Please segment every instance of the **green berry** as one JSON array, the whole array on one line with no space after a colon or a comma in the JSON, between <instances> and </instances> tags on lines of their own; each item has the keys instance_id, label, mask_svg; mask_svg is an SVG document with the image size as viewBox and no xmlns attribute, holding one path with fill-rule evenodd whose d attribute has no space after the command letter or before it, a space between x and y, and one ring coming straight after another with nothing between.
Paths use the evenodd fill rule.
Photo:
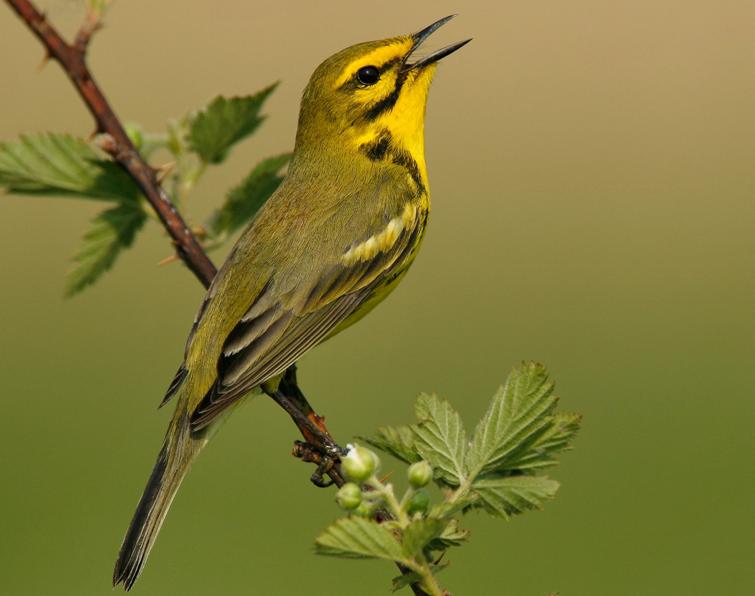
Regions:
<instances>
[{"instance_id":1,"label":"green berry","mask_svg":"<svg viewBox=\"0 0 755 596\"><path fill-rule=\"evenodd\" d=\"M425 461L421 461L413 464L408 468L408 477L410 485L415 489L424 487L432 480L433 474L432 467Z\"/></svg>"},{"instance_id":2,"label":"green berry","mask_svg":"<svg viewBox=\"0 0 755 596\"><path fill-rule=\"evenodd\" d=\"M353 446L342 460L342 469L349 478L355 482L363 482L370 478L374 473L379 465L379 461L376 455L366 448L359 446Z\"/></svg>"},{"instance_id":3,"label":"green berry","mask_svg":"<svg viewBox=\"0 0 755 596\"><path fill-rule=\"evenodd\" d=\"M336 494L336 501L341 508L348 510L352 510L357 508L362 501L362 493L360 487L353 483L347 483L340 488Z\"/></svg>"},{"instance_id":4,"label":"green berry","mask_svg":"<svg viewBox=\"0 0 755 596\"><path fill-rule=\"evenodd\" d=\"M407 505L407 513L412 514L419 512L425 513L430 503L429 495L426 490L420 489L413 494Z\"/></svg>"}]
</instances>

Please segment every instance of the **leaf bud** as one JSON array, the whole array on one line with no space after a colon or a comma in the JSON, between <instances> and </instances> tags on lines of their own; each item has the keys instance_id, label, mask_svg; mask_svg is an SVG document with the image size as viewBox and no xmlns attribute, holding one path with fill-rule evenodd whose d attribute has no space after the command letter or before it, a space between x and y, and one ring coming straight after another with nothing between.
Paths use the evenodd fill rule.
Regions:
<instances>
[{"instance_id":1,"label":"leaf bud","mask_svg":"<svg viewBox=\"0 0 755 596\"><path fill-rule=\"evenodd\" d=\"M375 504L367 501L362 501L359 505L354 511L355 515L366 518L372 518L375 512L376 508Z\"/></svg>"},{"instance_id":2,"label":"leaf bud","mask_svg":"<svg viewBox=\"0 0 755 596\"><path fill-rule=\"evenodd\" d=\"M427 509L430 501L429 496L426 490L420 489L413 494L407 505L407 513L411 515L418 512L424 513Z\"/></svg>"},{"instance_id":3,"label":"leaf bud","mask_svg":"<svg viewBox=\"0 0 755 596\"><path fill-rule=\"evenodd\" d=\"M351 447L348 453L342 460L342 468L346 475L354 482L364 482L372 476L379 466L379 461L376 455L371 451L363 447L357 445Z\"/></svg>"},{"instance_id":4,"label":"leaf bud","mask_svg":"<svg viewBox=\"0 0 755 596\"><path fill-rule=\"evenodd\" d=\"M429 463L423 460L412 464L408 469L408 479L411 486L416 489L424 487L432 480L433 474L433 470Z\"/></svg>"},{"instance_id":5,"label":"leaf bud","mask_svg":"<svg viewBox=\"0 0 755 596\"><path fill-rule=\"evenodd\" d=\"M337 491L335 498L339 506L346 510L352 510L357 508L362 501L362 493L360 487L353 483L346 483Z\"/></svg>"}]
</instances>

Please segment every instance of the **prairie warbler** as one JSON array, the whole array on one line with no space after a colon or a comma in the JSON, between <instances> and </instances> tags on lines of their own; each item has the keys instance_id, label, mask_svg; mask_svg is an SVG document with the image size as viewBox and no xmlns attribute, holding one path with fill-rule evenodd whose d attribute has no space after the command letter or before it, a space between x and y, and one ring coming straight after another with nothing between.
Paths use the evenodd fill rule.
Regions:
<instances>
[{"instance_id":1,"label":"prairie warbler","mask_svg":"<svg viewBox=\"0 0 755 596\"><path fill-rule=\"evenodd\" d=\"M258 212L218 272L203 301L186 344L185 357L163 401L175 400L176 408L154 468L120 550L112 581L129 589L139 575L176 492L191 463L208 440L209 430L220 417L252 391L276 392L282 373L309 349L360 319L397 286L415 257L422 240L431 204L424 155L424 120L426 99L437 62L470 41L456 43L420 59L414 55L429 35L452 17L447 17L414 34L354 45L328 58L314 72L303 94L293 157L285 181Z\"/></svg>"}]
</instances>

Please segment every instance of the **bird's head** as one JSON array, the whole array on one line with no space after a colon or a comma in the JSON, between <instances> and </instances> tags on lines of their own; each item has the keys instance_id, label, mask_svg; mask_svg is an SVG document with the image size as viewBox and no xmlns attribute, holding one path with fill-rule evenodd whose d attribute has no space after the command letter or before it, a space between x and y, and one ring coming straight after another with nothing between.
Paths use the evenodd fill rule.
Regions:
<instances>
[{"instance_id":1,"label":"bird's head","mask_svg":"<svg viewBox=\"0 0 755 596\"><path fill-rule=\"evenodd\" d=\"M387 138L393 143L397 143L413 154L423 149L423 130L426 99L437 62L460 48L471 40L458 42L421 58L417 57L417 50L432 33L453 17L448 16L414 34L358 44L342 50L324 61L314 72L304 92L297 135L297 150L304 149L324 150L332 142L348 149L374 150L376 144Z\"/></svg>"}]
</instances>

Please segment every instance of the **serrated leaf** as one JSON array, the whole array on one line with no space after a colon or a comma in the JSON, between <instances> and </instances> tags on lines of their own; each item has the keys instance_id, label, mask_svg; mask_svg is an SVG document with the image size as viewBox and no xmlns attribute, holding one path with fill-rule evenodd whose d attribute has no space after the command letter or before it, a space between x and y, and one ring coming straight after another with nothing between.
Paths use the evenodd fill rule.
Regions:
<instances>
[{"instance_id":1,"label":"serrated leaf","mask_svg":"<svg viewBox=\"0 0 755 596\"><path fill-rule=\"evenodd\" d=\"M469 530L460 529L458 520L453 517L447 524L439 536L432 540L428 545L429 550L444 550L449 547L454 546L459 546L468 539L469 534Z\"/></svg>"},{"instance_id":2,"label":"serrated leaf","mask_svg":"<svg viewBox=\"0 0 755 596\"><path fill-rule=\"evenodd\" d=\"M554 497L559 487L559 483L546 477L538 476L509 476L505 477L479 479L473 483L472 488L480 499L480 504L490 513L505 518L534 509L540 509L545 501Z\"/></svg>"},{"instance_id":3,"label":"serrated leaf","mask_svg":"<svg viewBox=\"0 0 755 596\"><path fill-rule=\"evenodd\" d=\"M53 194L72 195L103 200L135 200L140 193L132 180L117 164L101 158L85 140L66 134L45 133L30 135L22 135L18 142L0 142L0 186L4 186L10 192L18 194Z\"/></svg>"},{"instance_id":4,"label":"serrated leaf","mask_svg":"<svg viewBox=\"0 0 755 596\"><path fill-rule=\"evenodd\" d=\"M209 228L214 235L231 234L251 220L259 209L267 200L277 188L283 179L281 171L289 162L291 154L287 153L281 155L268 158L259 163L239 185L230 190L222 207L214 213L209 223Z\"/></svg>"},{"instance_id":5,"label":"serrated leaf","mask_svg":"<svg viewBox=\"0 0 755 596\"><path fill-rule=\"evenodd\" d=\"M456 497L453 501L447 500L436 504L431 507L428 513L429 516L444 519L448 519L452 516L467 509L468 508L474 506L477 501L477 496L470 494L466 490L465 494Z\"/></svg>"},{"instance_id":6,"label":"serrated leaf","mask_svg":"<svg viewBox=\"0 0 755 596\"><path fill-rule=\"evenodd\" d=\"M404 554L407 558L412 559L422 552L425 547L433 540L441 535L448 522L443 520L430 518L422 518L413 521L404 529L402 540L402 545Z\"/></svg>"},{"instance_id":7,"label":"serrated leaf","mask_svg":"<svg viewBox=\"0 0 755 596\"><path fill-rule=\"evenodd\" d=\"M398 591L412 584L417 583L422 581L422 577L416 572L408 572L408 573L397 576L392 579L392 592Z\"/></svg>"},{"instance_id":8,"label":"serrated leaf","mask_svg":"<svg viewBox=\"0 0 755 596\"><path fill-rule=\"evenodd\" d=\"M465 475L466 432L461 419L459 415L446 400L442 400L434 395L423 394L419 396L415 405L415 411L420 422L412 428L416 436L415 447L418 452L434 469L438 479L452 486L457 486L463 482Z\"/></svg>"},{"instance_id":9,"label":"serrated leaf","mask_svg":"<svg viewBox=\"0 0 755 596\"><path fill-rule=\"evenodd\" d=\"M431 417L436 400L438 400L437 396L433 394L427 394L423 393L418 396L414 406L415 414L418 420L422 421Z\"/></svg>"},{"instance_id":10,"label":"serrated leaf","mask_svg":"<svg viewBox=\"0 0 755 596\"><path fill-rule=\"evenodd\" d=\"M405 560L401 545L390 531L383 527L375 521L357 517L341 518L324 531L316 540L316 553L323 555L350 558L378 558L401 562Z\"/></svg>"},{"instance_id":11,"label":"serrated leaf","mask_svg":"<svg viewBox=\"0 0 755 596\"><path fill-rule=\"evenodd\" d=\"M491 471L499 472L512 469L517 460L548 428L550 415L558 399L553 394L553 384L549 379L545 368L539 363L525 363L512 371L503 387L495 394L485 415L477 426L467 458L468 468L472 476Z\"/></svg>"},{"instance_id":12,"label":"serrated leaf","mask_svg":"<svg viewBox=\"0 0 755 596\"><path fill-rule=\"evenodd\" d=\"M146 220L146 215L137 201L130 203L123 203L111 209L106 210L96 217L90 230L84 235L82 245L74 257L75 267L68 275L66 289L66 295L71 296L79 292L89 285L93 284L101 275L111 268L120 252L132 244L136 233L142 226Z\"/></svg>"},{"instance_id":13,"label":"serrated leaf","mask_svg":"<svg viewBox=\"0 0 755 596\"><path fill-rule=\"evenodd\" d=\"M410 464L422 460L414 447L415 437L414 431L409 427L379 427L376 432L376 436L372 437L361 437L361 439L378 449L390 454L400 460Z\"/></svg>"},{"instance_id":14,"label":"serrated leaf","mask_svg":"<svg viewBox=\"0 0 755 596\"><path fill-rule=\"evenodd\" d=\"M219 95L191 119L189 134L190 146L205 162L215 164L222 162L227 156L229 150L237 142L254 132L264 119L260 112L264 102L278 84L274 84L253 95L228 98Z\"/></svg>"},{"instance_id":15,"label":"serrated leaf","mask_svg":"<svg viewBox=\"0 0 755 596\"><path fill-rule=\"evenodd\" d=\"M557 464L556 455L561 452L570 449L570 442L578 432L582 416L578 414L559 412L547 418L547 426L531 445L508 465L517 470L530 470L546 468Z\"/></svg>"}]
</instances>

